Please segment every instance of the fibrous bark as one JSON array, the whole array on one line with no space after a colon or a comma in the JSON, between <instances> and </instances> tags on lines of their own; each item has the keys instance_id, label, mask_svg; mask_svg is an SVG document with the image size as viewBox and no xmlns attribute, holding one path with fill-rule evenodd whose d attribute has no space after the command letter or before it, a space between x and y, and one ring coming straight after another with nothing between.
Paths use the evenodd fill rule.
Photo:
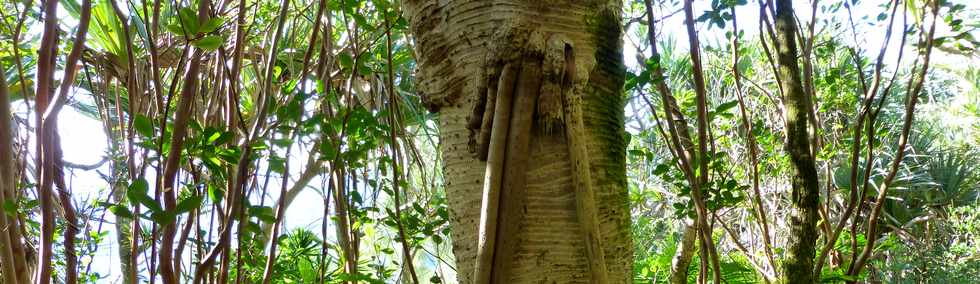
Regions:
<instances>
[{"instance_id":1,"label":"fibrous bark","mask_svg":"<svg viewBox=\"0 0 980 284\"><path fill-rule=\"evenodd\" d=\"M447 194L451 211L454 244L460 283L474 283L476 271L485 271L497 283L630 283L632 261L625 175L625 147L622 87L624 72L622 60L618 1L448 1L420 0L406 2L404 7L416 39L419 68L417 89L430 109L439 113ZM544 52L550 38L563 38L575 55L563 58L570 79L565 86L553 75L557 69ZM498 182L500 196L498 202L485 198L484 184L493 189ZM481 216L497 217L495 226L480 225ZM499 205L497 214L487 214L482 202ZM479 237L493 238L493 248L481 247ZM577 126L573 119L575 110L581 110L581 125ZM587 170L589 176L580 180L573 173ZM590 210L595 212L594 226L589 224ZM497 233L481 232L479 228L493 228ZM572 109L561 103L568 98ZM594 201L589 201L588 190L593 193ZM597 252L586 248L598 244ZM478 253L478 248L496 253ZM501 97L510 91L512 98Z\"/></svg>"}]
</instances>

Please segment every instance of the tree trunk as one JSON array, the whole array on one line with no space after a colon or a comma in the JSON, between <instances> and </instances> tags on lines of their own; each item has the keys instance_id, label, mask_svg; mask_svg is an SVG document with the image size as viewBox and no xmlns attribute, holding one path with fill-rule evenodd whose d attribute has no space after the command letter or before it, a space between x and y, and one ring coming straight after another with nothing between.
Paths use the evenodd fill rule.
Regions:
<instances>
[{"instance_id":1,"label":"tree trunk","mask_svg":"<svg viewBox=\"0 0 980 284\"><path fill-rule=\"evenodd\" d=\"M695 220L689 218L681 225L682 229L676 252L672 259L669 283L674 284L684 284L688 283L690 264L696 250L696 241L698 238L698 228Z\"/></svg>"},{"instance_id":2,"label":"tree trunk","mask_svg":"<svg viewBox=\"0 0 980 284\"><path fill-rule=\"evenodd\" d=\"M797 28L791 0L778 0L776 4L775 21L777 33L778 75L784 92L784 99L786 138L785 150L790 157L792 196L791 200L793 205L789 219L790 231L787 254L783 263L782 276L785 283L815 283L816 279L813 270L816 240L818 236L817 227L819 190L815 162L812 152L807 128L809 111L812 107L809 99L804 91L797 58L796 32Z\"/></svg>"},{"instance_id":3,"label":"tree trunk","mask_svg":"<svg viewBox=\"0 0 980 284\"><path fill-rule=\"evenodd\" d=\"M405 13L415 37L419 67L417 89L430 111L439 112L446 188L449 202L459 283L631 283L632 250L625 170L625 137L622 86L624 79L619 1L509 0L486 1L468 0L411 0L405 2ZM487 157L500 163L488 169ZM477 279L476 274L486 274L487 279ZM481 217L488 221L481 227Z\"/></svg>"},{"instance_id":4,"label":"tree trunk","mask_svg":"<svg viewBox=\"0 0 980 284\"><path fill-rule=\"evenodd\" d=\"M0 78L0 202L15 202L17 187L17 178L14 170L15 156L13 144L13 130L15 126L11 110L10 97L5 78ZM8 283L29 282L29 274L21 232L22 225L18 219L3 212L0 216L0 240L0 266L3 282ZM5 66L0 65L0 74L6 74Z\"/></svg>"},{"instance_id":5,"label":"tree trunk","mask_svg":"<svg viewBox=\"0 0 980 284\"><path fill-rule=\"evenodd\" d=\"M131 252L134 245L139 246L132 243L132 223L125 219L121 220L115 223L116 239L118 242L117 251L119 255L120 263L120 271L123 276L120 283L127 284L136 284L129 275L137 275L137 266L131 260L133 256ZM118 204L126 204L127 201L125 196L126 190L126 186L117 182L113 191L113 201ZM123 176L121 171L113 171L119 173L116 177Z\"/></svg>"}]
</instances>

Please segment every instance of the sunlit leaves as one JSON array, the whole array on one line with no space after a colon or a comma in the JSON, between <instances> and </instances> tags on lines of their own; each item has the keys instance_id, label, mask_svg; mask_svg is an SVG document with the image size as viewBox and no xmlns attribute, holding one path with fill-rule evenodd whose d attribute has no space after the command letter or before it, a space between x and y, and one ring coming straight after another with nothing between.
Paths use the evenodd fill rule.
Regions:
<instances>
[{"instance_id":1,"label":"sunlit leaves","mask_svg":"<svg viewBox=\"0 0 980 284\"><path fill-rule=\"evenodd\" d=\"M225 40L223 36L217 35L209 35L200 38L191 42L194 46L205 50L212 51L217 49L223 44Z\"/></svg>"},{"instance_id":2,"label":"sunlit leaves","mask_svg":"<svg viewBox=\"0 0 980 284\"><path fill-rule=\"evenodd\" d=\"M166 26L166 30L171 33L183 36L189 40L191 45L208 51L212 51L221 47L225 41L225 35L207 35L220 29L224 23L224 19L220 17L214 17L202 22L198 17L198 13L195 9L188 7L178 9L176 16L171 18L170 22ZM199 36L201 34L205 35Z\"/></svg>"},{"instance_id":3,"label":"sunlit leaves","mask_svg":"<svg viewBox=\"0 0 980 284\"><path fill-rule=\"evenodd\" d=\"M153 211L163 211L162 207L148 194L148 182L144 179L137 179L131 183L128 187L126 194L128 199L132 205L142 205L147 207Z\"/></svg>"},{"instance_id":4,"label":"sunlit leaves","mask_svg":"<svg viewBox=\"0 0 980 284\"><path fill-rule=\"evenodd\" d=\"M248 215L257 218L262 221L266 222L271 223L275 221L275 212L273 208L268 206L261 206L255 205L257 206L252 206L248 208Z\"/></svg>"},{"instance_id":5,"label":"sunlit leaves","mask_svg":"<svg viewBox=\"0 0 980 284\"><path fill-rule=\"evenodd\" d=\"M181 28L177 30L183 30L185 35L196 34L201 23L199 23L198 18L198 12L194 9L187 7L185 7L178 10L178 16L175 23L171 23Z\"/></svg>"},{"instance_id":6,"label":"sunlit leaves","mask_svg":"<svg viewBox=\"0 0 980 284\"><path fill-rule=\"evenodd\" d=\"M147 117L141 114L135 114L133 120L133 127L136 131L139 134L143 137L149 138L153 136L154 129L152 121Z\"/></svg>"},{"instance_id":7,"label":"sunlit leaves","mask_svg":"<svg viewBox=\"0 0 980 284\"><path fill-rule=\"evenodd\" d=\"M212 203L219 203L223 200L224 196L224 189L216 185L210 184L207 187L207 194Z\"/></svg>"},{"instance_id":8,"label":"sunlit leaves","mask_svg":"<svg viewBox=\"0 0 980 284\"><path fill-rule=\"evenodd\" d=\"M732 7L747 4L748 0L713 0L712 2L711 9L706 11L695 20L699 22L709 22L713 25L721 29L725 27L727 21L731 20L732 16L729 10Z\"/></svg>"},{"instance_id":9,"label":"sunlit leaves","mask_svg":"<svg viewBox=\"0 0 980 284\"><path fill-rule=\"evenodd\" d=\"M224 18L220 17L214 17L207 19L209 20L199 27L198 32L203 33L210 33L219 29L224 23Z\"/></svg>"},{"instance_id":10,"label":"sunlit leaves","mask_svg":"<svg viewBox=\"0 0 980 284\"><path fill-rule=\"evenodd\" d=\"M204 200L204 196L198 195L194 195L183 199L179 201L175 208L177 214L187 213L200 207Z\"/></svg>"},{"instance_id":11,"label":"sunlit leaves","mask_svg":"<svg viewBox=\"0 0 980 284\"><path fill-rule=\"evenodd\" d=\"M734 101L729 101L716 106L713 110L709 111L708 115L709 121L713 121L716 117L716 116L720 116L726 119L733 119L734 115L731 110L738 105L738 101L732 100Z\"/></svg>"},{"instance_id":12,"label":"sunlit leaves","mask_svg":"<svg viewBox=\"0 0 980 284\"><path fill-rule=\"evenodd\" d=\"M124 218L129 219L133 218L134 214L126 207L125 206L117 205L113 204L115 205L109 205L108 210L116 216L120 218Z\"/></svg>"},{"instance_id":13,"label":"sunlit leaves","mask_svg":"<svg viewBox=\"0 0 980 284\"><path fill-rule=\"evenodd\" d=\"M209 169L213 175L220 177L224 176L224 166L237 164L242 152L237 145L229 145L232 140L233 136L230 132L213 127L203 127L195 121L191 121L190 128L192 131L187 140L195 143L186 143L186 151L189 156L199 159L205 167Z\"/></svg>"}]
</instances>

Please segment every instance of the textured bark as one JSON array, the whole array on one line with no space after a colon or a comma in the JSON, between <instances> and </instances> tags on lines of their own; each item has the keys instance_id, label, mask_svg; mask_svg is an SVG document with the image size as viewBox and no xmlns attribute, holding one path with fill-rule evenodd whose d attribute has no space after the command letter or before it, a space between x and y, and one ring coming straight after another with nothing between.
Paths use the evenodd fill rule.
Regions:
<instances>
[{"instance_id":1,"label":"textured bark","mask_svg":"<svg viewBox=\"0 0 980 284\"><path fill-rule=\"evenodd\" d=\"M512 268L512 262L517 254L516 250L521 238L517 237L521 232L527 203L528 165L528 156L532 135L531 129L533 125L534 113L538 96L537 92L541 84L540 75L541 69L540 64L526 60L522 67L521 75L518 80L508 134L502 186L500 192L500 206L497 224L498 228L496 235L497 246L494 251L493 264L491 279L495 283L506 283Z\"/></svg>"},{"instance_id":2,"label":"textured bark","mask_svg":"<svg viewBox=\"0 0 980 284\"><path fill-rule=\"evenodd\" d=\"M816 279L813 270L815 251L815 243L818 236L817 228L819 191L815 161L811 151L807 132L808 110L812 108L811 103L804 91L798 63L796 59L798 54L795 33L797 29L791 0L779 0L776 4L775 21L776 27L777 59L779 66L777 76L781 78L780 83L784 92L784 106L786 139L785 150L790 157L792 196L792 206L789 219L790 231L787 254L783 262L782 276L785 283L814 283Z\"/></svg>"},{"instance_id":3,"label":"textured bark","mask_svg":"<svg viewBox=\"0 0 980 284\"><path fill-rule=\"evenodd\" d=\"M454 246L460 283L473 283L477 252L484 184L488 164L480 159L479 145L494 147L478 141L493 141L492 134L484 132L474 133L473 129L492 122L494 134L501 125L486 117L501 108L499 96L486 96L489 90L506 87L485 82L495 77L505 63L516 62L506 50L521 50L525 43L519 37L495 37L518 29L566 38L574 54L567 94L581 111L583 130L578 138L583 147L571 147L565 133L545 126L542 117L553 119L562 113L558 98L546 96L551 85L541 83L537 107L517 107L525 93L514 91L512 120L531 116L529 137L526 150L524 157L512 157L526 169L503 168L500 230L509 233L497 234L496 244L510 251L512 258L498 248L494 265L506 270L505 279L493 279L499 283L593 283L594 268L587 249L589 225L582 222L577 207L576 187L572 175L574 167L570 150L585 148L588 163L599 235L597 239L604 261L608 283L631 283L632 249L629 232L628 199L625 176L625 136L623 124L623 99L621 92L624 75L621 50L620 2L605 0L579 1L488 1L464 0L452 1L418 0L405 2L405 12L415 36L419 68L417 88L430 110L439 112L443 159L453 232ZM520 72L515 85L538 76L548 81L548 63L543 63L544 70L537 75ZM506 152L513 152L519 143L507 142ZM508 174L523 177L509 182ZM508 124L511 129L518 123L512 121Z\"/></svg>"},{"instance_id":4,"label":"textured bark","mask_svg":"<svg viewBox=\"0 0 980 284\"><path fill-rule=\"evenodd\" d=\"M54 199L53 186L55 174L54 160L56 151L54 137L57 133L55 127L45 128L44 114L47 109L55 88L54 76L56 65L58 35L57 0L47 0L42 2L44 12L43 31L41 42L38 52L36 81L35 114L37 128L36 132L36 163L40 177L37 188L37 195L40 205L40 231L39 252L34 280L35 284L46 284L51 283L53 250L52 246L55 227Z\"/></svg>"},{"instance_id":5,"label":"textured bark","mask_svg":"<svg viewBox=\"0 0 980 284\"><path fill-rule=\"evenodd\" d=\"M512 88L499 88L500 93L495 96L493 105L501 107L495 110L493 115L485 115L485 117L492 117L493 124L498 126L492 128L492 131L482 131L481 136L481 142L486 133L492 133L486 147L481 145L478 149L489 148L486 161L487 165L483 186L483 194L481 207L483 211L480 221L479 241L477 251L476 267L491 267L493 262L493 251L495 251L495 240L500 197L499 189L503 181L504 150L510 123L512 96ZM502 70L500 76L502 85L509 86L513 84L516 79L514 64L508 64ZM490 281L490 269L482 269L474 272L477 283L485 283ZM477 154L482 158L482 151Z\"/></svg>"},{"instance_id":6,"label":"textured bark","mask_svg":"<svg viewBox=\"0 0 980 284\"><path fill-rule=\"evenodd\" d=\"M678 244L677 250L672 259L669 282L673 284L684 284L688 283L690 263L696 250L696 244L695 242L698 238L698 229L694 220L688 220L682 225L683 231L682 229L680 240Z\"/></svg>"},{"instance_id":7,"label":"textured bark","mask_svg":"<svg viewBox=\"0 0 980 284\"><path fill-rule=\"evenodd\" d=\"M5 79L0 79L0 128L0 203L4 203L8 200L14 202L14 193L16 189L16 177L14 176L13 165L15 159L12 138L13 120L11 114L10 99ZM20 244L21 238L19 234L20 228L17 218L11 218L3 212L0 216L0 229L0 267L4 283L16 283L20 280L27 278L20 275L26 275L25 266L26 261L22 254L14 253L23 250ZM6 68L0 64L0 74L6 74Z\"/></svg>"},{"instance_id":8,"label":"textured bark","mask_svg":"<svg viewBox=\"0 0 980 284\"><path fill-rule=\"evenodd\" d=\"M63 215L65 219L63 250L65 260L64 275L65 273L64 284L74 284L78 282L78 258L75 241L79 229L76 214L71 197L71 189L66 185L62 168L62 152L60 146L60 136L56 132L52 138L53 145L56 151L53 163L56 170L55 184L59 190L58 194L62 208ZM82 3L78 29L69 54L66 60L66 66L59 91L52 104L45 111L42 122L53 126L42 126L42 128L54 127L60 109L67 99L68 93L74 83L77 70L77 63L81 56L91 16L92 0L84 0Z\"/></svg>"}]
</instances>

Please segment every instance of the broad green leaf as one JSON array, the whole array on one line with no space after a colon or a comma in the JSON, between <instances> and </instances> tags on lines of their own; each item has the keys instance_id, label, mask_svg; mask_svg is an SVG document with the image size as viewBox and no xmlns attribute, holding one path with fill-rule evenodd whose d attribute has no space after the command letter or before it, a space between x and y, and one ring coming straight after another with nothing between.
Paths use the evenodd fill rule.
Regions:
<instances>
[{"instance_id":1,"label":"broad green leaf","mask_svg":"<svg viewBox=\"0 0 980 284\"><path fill-rule=\"evenodd\" d=\"M133 120L133 126L137 133L144 137L153 137L154 130L152 121L147 117L141 114L135 114Z\"/></svg>"},{"instance_id":2,"label":"broad green leaf","mask_svg":"<svg viewBox=\"0 0 980 284\"><path fill-rule=\"evenodd\" d=\"M158 212L153 212L151 215L151 219L156 223L160 225L167 225L173 222L174 221L176 216L173 213L165 211L156 211Z\"/></svg>"},{"instance_id":3,"label":"broad green leaf","mask_svg":"<svg viewBox=\"0 0 980 284\"><path fill-rule=\"evenodd\" d=\"M187 32L185 33L180 33L186 36L197 34L200 26L197 16L197 11L188 7L185 7L178 10L177 25L184 28L180 30Z\"/></svg>"},{"instance_id":4,"label":"broad green leaf","mask_svg":"<svg viewBox=\"0 0 980 284\"><path fill-rule=\"evenodd\" d=\"M224 131L220 131L213 134L208 138L208 142L211 144L216 145L221 145L226 143L231 140L232 136L231 137L231 133Z\"/></svg>"},{"instance_id":5,"label":"broad green leaf","mask_svg":"<svg viewBox=\"0 0 980 284\"><path fill-rule=\"evenodd\" d=\"M119 205L112 205L110 206L109 206L108 210L116 216L120 218L123 218L130 219L134 217L133 213L125 206Z\"/></svg>"},{"instance_id":6,"label":"broad green leaf","mask_svg":"<svg viewBox=\"0 0 980 284\"><path fill-rule=\"evenodd\" d=\"M208 19L208 21L203 25L199 28L198 32L201 33L209 33L214 31L221 27L221 26L224 22L224 18L218 17L215 17Z\"/></svg>"},{"instance_id":7,"label":"broad green leaf","mask_svg":"<svg viewBox=\"0 0 980 284\"><path fill-rule=\"evenodd\" d=\"M275 217L274 208L267 206L252 206L249 211L250 215L257 218L262 221L269 223L275 222Z\"/></svg>"},{"instance_id":8,"label":"broad green leaf","mask_svg":"<svg viewBox=\"0 0 980 284\"><path fill-rule=\"evenodd\" d=\"M218 49L224 42L224 37L219 35L209 35L193 41L191 42L194 46L205 50L212 51Z\"/></svg>"},{"instance_id":9,"label":"broad green leaf","mask_svg":"<svg viewBox=\"0 0 980 284\"><path fill-rule=\"evenodd\" d=\"M178 202L175 209L177 214L182 214L193 210L198 208L203 202L204 197L200 195L195 195L182 200Z\"/></svg>"},{"instance_id":10,"label":"broad green leaf","mask_svg":"<svg viewBox=\"0 0 980 284\"><path fill-rule=\"evenodd\" d=\"M3 209L5 213L9 216L16 216L17 214L17 207L16 203L11 200L4 200L3 205Z\"/></svg>"},{"instance_id":11,"label":"broad green leaf","mask_svg":"<svg viewBox=\"0 0 980 284\"><path fill-rule=\"evenodd\" d=\"M273 156L271 156L268 162L268 166L271 171L276 173L283 174L285 171L285 160L281 158Z\"/></svg>"},{"instance_id":12,"label":"broad green leaf","mask_svg":"<svg viewBox=\"0 0 980 284\"><path fill-rule=\"evenodd\" d=\"M352 56L347 52L342 52L338 55L338 59L342 68L349 68L354 65L354 60Z\"/></svg>"},{"instance_id":13,"label":"broad green leaf","mask_svg":"<svg viewBox=\"0 0 980 284\"><path fill-rule=\"evenodd\" d=\"M224 190L221 188L217 186L210 184L208 186L208 196L210 200L214 203L220 203L222 200L224 196Z\"/></svg>"},{"instance_id":14,"label":"broad green leaf","mask_svg":"<svg viewBox=\"0 0 980 284\"><path fill-rule=\"evenodd\" d=\"M178 35L182 35L186 36L184 32L183 28L179 23L175 22L168 24L165 26L165 30L171 33Z\"/></svg>"},{"instance_id":15,"label":"broad green leaf","mask_svg":"<svg viewBox=\"0 0 980 284\"><path fill-rule=\"evenodd\" d=\"M723 113L729 110L738 105L738 101L733 100L722 104L716 107L715 110L716 113Z\"/></svg>"},{"instance_id":16,"label":"broad green leaf","mask_svg":"<svg viewBox=\"0 0 980 284\"><path fill-rule=\"evenodd\" d=\"M129 186L126 194L129 199L130 203L134 205L141 204L145 206L154 212L159 212L163 211L160 205L152 198L148 194L148 184L145 179L142 178L135 181Z\"/></svg>"}]
</instances>

